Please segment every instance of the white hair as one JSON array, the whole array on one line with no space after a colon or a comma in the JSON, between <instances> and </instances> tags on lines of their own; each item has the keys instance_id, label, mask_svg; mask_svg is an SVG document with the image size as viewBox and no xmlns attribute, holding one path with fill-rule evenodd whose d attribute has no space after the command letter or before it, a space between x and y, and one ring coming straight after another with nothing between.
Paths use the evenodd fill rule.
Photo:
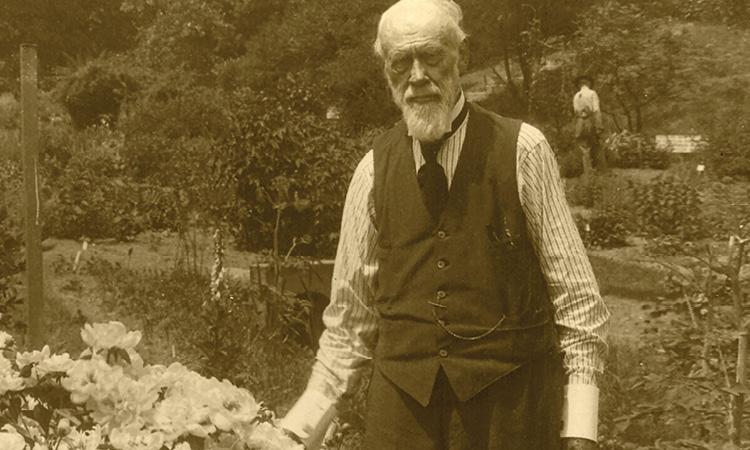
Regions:
<instances>
[{"instance_id":1,"label":"white hair","mask_svg":"<svg viewBox=\"0 0 750 450\"><path fill-rule=\"evenodd\" d=\"M411 4L416 7L426 4L436 7L448 19L450 37L455 44L458 45L463 42L467 35L460 25L464 16L461 8L454 0L399 0L381 15L378 27L377 36L373 46L375 54L384 60L385 56L385 50L381 38L381 34L384 23L392 9L405 6Z\"/></svg>"}]
</instances>

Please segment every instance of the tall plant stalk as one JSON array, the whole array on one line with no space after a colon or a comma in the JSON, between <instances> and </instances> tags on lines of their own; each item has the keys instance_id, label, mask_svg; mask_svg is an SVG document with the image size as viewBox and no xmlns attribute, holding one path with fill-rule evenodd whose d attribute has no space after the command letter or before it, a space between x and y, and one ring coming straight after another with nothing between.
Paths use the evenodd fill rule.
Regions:
<instances>
[{"instance_id":1,"label":"tall plant stalk","mask_svg":"<svg viewBox=\"0 0 750 450\"><path fill-rule=\"evenodd\" d=\"M729 261L727 265L727 274L731 281L736 330L737 334L737 361L735 387L732 391L729 433L730 440L738 449L741 445L743 430L742 421L745 396L749 392L746 381L748 333L744 325L744 297L741 284L741 273L744 262L745 248L750 239L743 239L733 235L730 239L729 252ZM733 256L733 248L736 248L736 260ZM731 263L735 259L734 264Z\"/></svg>"}]
</instances>

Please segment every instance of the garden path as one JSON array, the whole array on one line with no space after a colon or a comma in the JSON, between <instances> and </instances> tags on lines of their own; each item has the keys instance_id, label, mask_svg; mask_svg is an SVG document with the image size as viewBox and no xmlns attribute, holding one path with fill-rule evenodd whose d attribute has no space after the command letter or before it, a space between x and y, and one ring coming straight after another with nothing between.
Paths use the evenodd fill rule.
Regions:
<instances>
[{"instance_id":1,"label":"garden path","mask_svg":"<svg viewBox=\"0 0 750 450\"><path fill-rule=\"evenodd\" d=\"M49 298L57 299L79 320L121 320L133 327L138 327L137 318L118 318L119 311L112 311L103 306L102 296L106 295L98 286L93 276L86 273L85 266L103 260L131 269L148 270L164 269L185 261L185 252L176 235L164 233L144 233L131 242L98 241L90 245L81 255L77 270L73 272L76 255L82 248L81 242L52 239L45 241L45 279ZM591 253L591 259L600 282L605 300L612 313L611 339L637 339L647 329L664 319L653 319L648 314L654 300L660 293L658 285L660 276L653 268L638 262L638 251L632 248L625 248ZM257 254L228 249L226 255L226 263L231 274L240 276L249 274L248 268L259 262ZM194 257L199 266L209 271L212 263L212 242L209 235L196 234ZM158 356L172 359L168 349L161 349Z\"/></svg>"}]
</instances>

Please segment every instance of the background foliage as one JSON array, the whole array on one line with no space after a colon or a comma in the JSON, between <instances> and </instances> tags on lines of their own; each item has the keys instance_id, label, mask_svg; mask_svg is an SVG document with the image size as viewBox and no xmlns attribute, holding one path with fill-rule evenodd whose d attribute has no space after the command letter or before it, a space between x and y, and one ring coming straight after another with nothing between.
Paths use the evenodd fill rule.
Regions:
<instances>
[{"instance_id":1,"label":"background foliage","mask_svg":"<svg viewBox=\"0 0 750 450\"><path fill-rule=\"evenodd\" d=\"M7 0L0 3L0 272L0 314L18 298L11 275L21 268L18 125L18 45L35 41L40 53L44 236L129 239L144 230L173 230L183 235L191 229L222 223L231 231L236 245L247 250L327 257L335 250L342 202L352 169L367 148L371 137L398 119L383 78L381 65L370 50L379 15L392 0L102 0ZM750 220L748 195L750 91L747 2L735 0L644 1L458 0L464 10L470 53L465 88L483 99L482 104L502 114L523 118L541 129L557 151L568 195L587 246L594 248L620 247L646 237L655 251L678 253L689 239L722 238ZM660 439L716 439L716 396L695 393L674 380L691 368L680 366L658 374L635 357L624 350L611 359L619 378L608 380L603 448L647 446ZM227 323L226 353L252 348L244 361L223 360L220 369L273 402L282 402L303 385L308 350L284 345L298 336L291 331L253 342L256 308L268 300L282 305L286 331L297 329L306 312L304 303L239 284L231 284L231 305L239 321ZM179 270L144 273L103 265L87 267L112 293L111 304L149 319L148 327L177 330L197 356L211 344L194 315L208 282L204 276ZM572 135L573 78L585 71L594 76L611 138L606 141L614 171L581 178L581 160ZM707 142L698 158L681 165L653 147L653 134L702 134ZM677 326L675 335L648 337L673 358L689 357L699 346L698 332L689 326ZM711 407L712 421L703 429L682 429L673 418L699 417L700 404L642 405L667 388L670 400L690 395ZM628 179L622 174L666 170L671 177ZM353 400L351 422L359 421L363 399ZM664 303L665 308L684 315L684 304ZM707 164L705 176L694 174L698 161ZM339 119L327 119L328 112L339 112Z\"/></svg>"}]
</instances>

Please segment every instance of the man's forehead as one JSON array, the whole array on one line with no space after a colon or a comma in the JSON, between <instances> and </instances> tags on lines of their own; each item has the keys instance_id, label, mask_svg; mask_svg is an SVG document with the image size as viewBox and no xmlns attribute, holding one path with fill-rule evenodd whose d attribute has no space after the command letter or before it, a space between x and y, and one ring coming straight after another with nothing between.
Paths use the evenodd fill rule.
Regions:
<instances>
[{"instance_id":1,"label":"man's forehead","mask_svg":"<svg viewBox=\"0 0 750 450\"><path fill-rule=\"evenodd\" d=\"M380 30L381 40L385 47L398 46L412 43L416 45L440 41L447 37L453 25L452 19L445 11L437 6L434 1L424 0L402 0L394 5L383 14Z\"/></svg>"}]
</instances>

